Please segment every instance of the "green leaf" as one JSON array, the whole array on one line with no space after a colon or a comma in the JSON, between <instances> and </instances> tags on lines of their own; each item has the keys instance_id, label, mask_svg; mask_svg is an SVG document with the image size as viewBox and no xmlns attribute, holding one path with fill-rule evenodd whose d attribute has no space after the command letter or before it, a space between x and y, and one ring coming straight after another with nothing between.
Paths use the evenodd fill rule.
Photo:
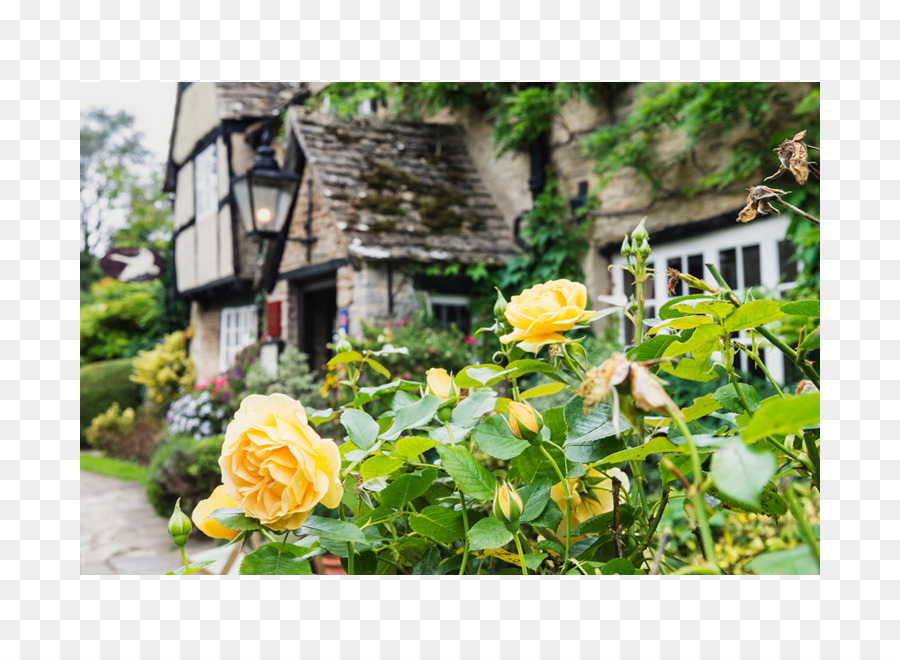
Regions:
<instances>
[{"instance_id":1,"label":"green leaf","mask_svg":"<svg viewBox=\"0 0 900 660\"><path fill-rule=\"evenodd\" d=\"M774 483L769 482L761 492L759 506L753 507L737 501L712 486L707 492L712 496L720 500L726 509L740 513L752 513L761 514L776 518L782 517L787 511L787 504L780 495Z\"/></svg>"},{"instance_id":2,"label":"green leaf","mask_svg":"<svg viewBox=\"0 0 900 660\"><path fill-rule=\"evenodd\" d=\"M499 414L488 418L472 430L472 437L482 451L490 456L503 460L507 460L516 457L531 445L526 441L515 436L512 432L505 418Z\"/></svg>"},{"instance_id":3,"label":"green leaf","mask_svg":"<svg viewBox=\"0 0 900 660\"><path fill-rule=\"evenodd\" d=\"M364 450L368 450L374 445L377 440L379 428L377 422L364 411L351 409L343 412L340 417L341 424L346 430L351 441L358 448Z\"/></svg>"},{"instance_id":4,"label":"green leaf","mask_svg":"<svg viewBox=\"0 0 900 660\"><path fill-rule=\"evenodd\" d=\"M319 410L308 408L306 408L307 418L311 424L316 425L329 421L335 417L336 413L333 409L329 408L323 410Z\"/></svg>"},{"instance_id":5,"label":"green leaf","mask_svg":"<svg viewBox=\"0 0 900 660\"><path fill-rule=\"evenodd\" d=\"M815 318L820 318L820 300L802 300L783 303L781 305L781 310L784 314L810 317Z\"/></svg>"},{"instance_id":6,"label":"green leaf","mask_svg":"<svg viewBox=\"0 0 900 660\"><path fill-rule=\"evenodd\" d=\"M536 528L546 528L555 531L563 519L564 514L557 504L551 497L544 508L538 516L532 520L526 522Z\"/></svg>"},{"instance_id":7,"label":"green leaf","mask_svg":"<svg viewBox=\"0 0 900 660\"><path fill-rule=\"evenodd\" d=\"M631 562L623 558L614 558L607 562L601 569L601 575L634 575L635 569Z\"/></svg>"},{"instance_id":8,"label":"green leaf","mask_svg":"<svg viewBox=\"0 0 900 660\"><path fill-rule=\"evenodd\" d=\"M375 371L383 376L388 379L392 378L389 370L377 361L367 356L365 363L372 367Z\"/></svg>"},{"instance_id":9,"label":"green leaf","mask_svg":"<svg viewBox=\"0 0 900 660\"><path fill-rule=\"evenodd\" d=\"M494 518L489 517L481 520L471 527L468 534L469 546L471 551L500 548L504 546L513 540L513 535L501 522Z\"/></svg>"},{"instance_id":10,"label":"green leaf","mask_svg":"<svg viewBox=\"0 0 900 660\"><path fill-rule=\"evenodd\" d=\"M367 459L362 465L360 471L363 482L377 477L389 475L403 465L406 461L402 459L398 458L381 455L380 454Z\"/></svg>"},{"instance_id":11,"label":"green leaf","mask_svg":"<svg viewBox=\"0 0 900 660\"><path fill-rule=\"evenodd\" d=\"M811 350L818 350L820 347L820 328L816 328L811 334L809 334L799 346L798 349Z\"/></svg>"},{"instance_id":12,"label":"green leaf","mask_svg":"<svg viewBox=\"0 0 900 660\"><path fill-rule=\"evenodd\" d=\"M670 344L663 353L663 357L674 357L692 352L704 346L705 344L714 342L722 337L722 328L717 325L705 325L694 329L690 337L684 341L676 341Z\"/></svg>"},{"instance_id":13,"label":"green leaf","mask_svg":"<svg viewBox=\"0 0 900 660\"><path fill-rule=\"evenodd\" d=\"M708 297L694 298L688 296L681 299L676 299L668 309L685 315L709 314L720 319L735 307L731 302Z\"/></svg>"},{"instance_id":14,"label":"green leaf","mask_svg":"<svg viewBox=\"0 0 900 660\"><path fill-rule=\"evenodd\" d=\"M412 570L412 575L431 575L436 573L437 567L441 560L440 550L435 546L431 546L426 552L422 559L413 565Z\"/></svg>"},{"instance_id":15,"label":"green leaf","mask_svg":"<svg viewBox=\"0 0 900 660\"><path fill-rule=\"evenodd\" d=\"M746 412L734 385L730 383L717 389L712 395L715 400L730 411L739 414ZM759 409L759 398L755 388L745 383L739 383L740 391L749 405L751 412Z\"/></svg>"},{"instance_id":16,"label":"green leaf","mask_svg":"<svg viewBox=\"0 0 900 660\"><path fill-rule=\"evenodd\" d=\"M464 525L461 513L445 507L431 505L426 507L419 513L410 514L409 519L410 527L419 534L442 543L451 543L464 537Z\"/></svg>"},{"instance_id":17,"label":"green leaf","mask_svg":"<svg viewBox=\"0 0 900 660\"><path fill-rule=\"evenodd\" d=\"M743 304L725 318L725 327L727 331L732 332L761 326L785 316L781 304L773 300L757 300Z\"/></svg>"},{"instance_id":18,"label":"green leaf","mask_svg":"<svg viewBox=\"0 0 900 660\"><path fill-rule=\"evenodd\" d=\"M496 393L492 391L475 391L470 393L468 397L459 402L452 414L451 420L456 424L462 426L468 426L474 420L494 410L496 405L497 397Z\"/></svg>"},{"instance_id":19,"label":"green leaf","mask_svg":"<svg viewBox=\"0 0 900 660\"><path fill-rule=\"evenodd\" d=\"M621 438L616 437L614 424L610 416L610 408L605 404L598 405L588 415L584 415L584 400L576 395L565 406L565 419L567 427L567 438L564 446L566 458L571 461L579 463L591 463L599 461L611 454L625 449L625 444ZM620 419L620 431L631 427L626 420Z\"/></svg>"},{"instance_id":20,"label":"green leaf","mask_svg":"<svg viewBox=\"0 0 900 660\"><path fill-rule=\"evenodd\" d=\"M490 500L494 497L497 483L493 476L472 456L468 449L463 446L450 446L442 445L438 449L441 459L441 465L451 476L462 492L476 499L484 501Z\"/></svg>"},{"instance_id":21,"label":"green leaf","mask_svg":"<svg viewBox=\"0 0 900 660\"><path fill-rule=\"evenodd\" d=\"M742 436L745 441L754 441L767 435L798 432L801 427L820 423L820 392L811 393L784 399L778 398L768 399L754 414L750 422L742 432Z\"/></svg>"},{"instance_id":22,"label":"green leaf","mask_svg":"<svg viewBox=\"0 0 900 660\"><path fill-rule=\"evenodd\" d=\"M666 436L656 436L645 443L637 447L627 449L608 456L600 462L600 465L609 464L615 464L633 460L642 461L648 456L652 454L663 453L684 453L688 451L686 447L673 444Z\"/></svg>"},{"instance_id":23,"label":"green leaf","mask_svg":"<svg viewBox=\"0 0 900 660\"><path fill-rule=\"evenodd\" d=\"M530 446L510 462L517 470L519 475L526 483L541 479L548 479L553 484L560 481L556 471L539 446ZM543 443L543 447L548 451L563 474L567 474L568 466L564 457L560 451L554 447Z\"/></svg>"},{"instance_id":24,"label":"green leaf","mask_svg":"<svg viewBox=\"0 0 900 660\"><path fill-rule=\"evenodd\" d=\"M676 468L680 472L687 478L692 472L692 457L688 454L684 455L669 457ZM659 465L662 486L677 479L663 464ZM701 456L701 462L706 459L706 456Z\"/></svg>"},{"instance_id":25,"label":"green leaf","mask_svg":"<svg viewBox=\"0 0 900 660\"><path fill-rule=\"evenodd\" d=\"M714 322L710 316L704 315L699 316L686 316L668 320L656 325L647 332L647 335L652 335L663 329L671 329L678 330L694 328L704 325L708 325Z\"/></svg>"},{"instance_id":26,"label":"green leaf","mask_svg":"<svg viewBox=\"0 0 900 660\"><path fill-rule=\"evenodd\" d=\"M414 381L402 380L394 380L392 382L377 386L367 387L361 387L351 405L358 406L368 403L377 398L400 391L418 391L422 386L422 384Z\"/></svg>"},{"instance_id":27,"label":"green leaf","mask_svg":"<svg viewBox=\"0 0 900 660\"><path fill-rule=\"evenodd\" d=\"M264 528L258 520L246 516L240 508L217 508L209 517L215 520L228 529L241 531L248 530L259 530Z\"/></svg>"},{"instance_id":28,"label":"green leaf","mask_svg":"<svg viewBox=\"0 0 900 660\"><path fill-rule=\"evenodd\" d=\"M713 398L713 392L701 397L694 399L692 405L681 410L684 416L685 422L693 421L701 418L721 408L721 404Z\"/></svg>"},{"instance_id":29,"label":"green leaf","mask_svg":"<svg viewBox=\"0 0 900 660\"><path fill-rule=\"evenodd\" d=\"M662 357L664 352L669 345L678 339L676 335L659 335L642 342L627 352L628 359L632 361L640 362L658 359Z\"/></svg>"},{"instance_id":30,"label":"green leaf","mask_svg":"<svg viewBox=\"0 0 900 660\"><path fill-rule=\"evenodd\" d=\"M463 369L454 377L454 381L458 387L467 389L472 388L488 386L493 381L500 380L502 376L497 377L504 369L498 365L480 365L478 366L468 366Z\"/></svg>"},{"instance_id":31,"label":"green leaf","mask_svg":"<svg viewBox=\"0 0 900 660\"><path fill-rule=\"evenodd\" d=\"M676 307L682 307L686 305L688 301L696 300L701 301L709 301L716 300L707 293L702 293L698 294L693 294L676 298L669 301L660 306L657 315L659 319L664 320L698 314L690 307L687 312L678 310Z\"/></svg>"},{"instance_id":32,"label":"green leaf","mask_svg":"<svg viewBox=\"0 0 900 660\"><path fill-rule=\"evenodd\" d=\"M536 570L547 556L547 553L528 553L523 555L525 565L528 570Z\"/></svg>"},{"instance_id":33,"label":"green leaf","mask_svg":"<svg viewBox=\"0 0 900 660\"><path fill-rule=\"evenodd\" d=\"M361 361L363 358L362 354L356 351L345 351L334 356L328 361L327 366L329 367L333 367L339 364L347 364Z\"/></svg>"},{"instance_id":34,"label":"green leaf","mask_svg":"<svg viewBox=\"0 0 900 660\"><path fill-rule=\"evenodd\" d=\"M442 401L441 399L432 395L426 395L417 402L399 409L396 413L393 424L388 431L381 436L388 441L398 438L402 432L408 429L423 427L432 419Z\"/></svg>"},{"instance_id":35,"label":"green leaf","mask_svg":"<svg viewBox=\"0 0 900 660\"><path fill-rule=\"evenodd\" d=\"M240 565L240 575L313 575L312 571L308 561L297 556L308 552L308 548L295 546L289 543L285 543L282 549L282 542L264 544L253 552L244 557Z\"/></svg>"},{"instance_id":36,"label":"green leaf","mask_svg":"<svg viewBox=\"0 0 900 660\"><path fill-rule=\"evenodd\" d=\"M408 502L420 496L425 493L437 477L438 473L435 468L428 468L419 472L401 475L381 492L381 501L383 505L396 509L400 508Z\"/></svg>"},{"instance_id":37,"label":"green leaf","mask_svg":"<svg viewBox=\"0 0 900 660\"><path fill-rule=\"evenodd\" d=\"M215 563L215 560L207 560L203 561L190 563L187 567L183 566L183 565L173 571L166 572L165 575L174 575L178 576L185 575L192 575L206 568Z\"/></svg>"},{"instance_id":38,"label":"green leaf","mask_svg":"<svg viewBox=\"0 0 900 660\"><path fill-rule=\"evenodd\" d=\"M415 436L399 438L396 443L395 455L408 461L418 456L439 444L439 442L433 439Z\"/></svg>"},{"instance_id":39,"label":"green leaf","mask_svg":"<svg viewBox=\"0 0 900 660\"><path fill-rule=\"evenodd\" d=\"M694 359L687 358L683 358L678 361L677 365L673 367L671 363L667 362L660 364L661 371L682 379L697 382L707 382L716 378L717 376L714 370L707 360L700 362Z\"/></svg>"},{"instance_id":40,"label":"green leaf","mask_svg":"<svg viewBox=\"0 0 900 660\"><path fill-rule=\"evenodd\" d=\"M565 419L565 409L563 405L545 410L542 414L545 428L549 429L550 433L550 440L561 447L565 442L568 430Z\"/></svg>"},{"instance_id":41,"label":"green leaf","mask_svg":"<svg viewBox=\"0 0 900 660\"><path fill-rule=\"evenodd\" d=\"M451 445L462 441L469 435L469 430L453 423L449 423L449 433L446 425L434 427L429 430L429 438L439 444L444 445Z\"/></svg>"},{"instance_id":42,"label":"green leaf","mask_svg":"<svg viewBox=\"0 0 900 660\"><path fill-rule=\"evenodd\" d=\"M313 515L309 515L298 533L301 535L312 535L336 541L365 543L366 539L361 530L352 523L335 519L327 518Z\"/></svg>"},{"instance_id":43,"label":"green leaf","mask_svg":"<svg viewBox=\"0 0 900 660\"><path fill-rule=\"evenodd\" d=\"M524 507L520 518L523 522L527 522L536 519L544 509L550 499L551 482L547 479L540 479L527 484L518 490L517 493L522 499Z\"/></svg>"},{"instance_id":44,"label":"green leaf","mask_svg":"<svg viewBox=\"0 0 900 660\"><path fill-rule=\"evenodd\" d=\"M530 373L538 373L551 374L557 371L554 365L539 360L531 359L521 359L509 363L506 370L510 378L517 378Z\"/></svg>"},{"instance_id":45,"label":"green leaf","mask_svg":"<svg viewBox=\"0 0 900 660\"><path fill-rule=\"evenodd\" d=\"M726 496L750 507L758 507L760 503L760 495L777 470L777 462L773 454L764 449L748 446L740 441L736 441L720 449L713 456L710 472L718 491Z\"/></svg>"},{"instance_id":46,"label":"green leaf","mask_svg":"<svg viewBox=\"0 0 900 660\"><path fill-rule=\"evenodd\" d=\"M745 565L745 568L751 570L758 575L819 575L820 571L819 565L812 550L806 545L801 545L785 550L760 554Z\"/></svg>"},{"instance_id":47,"label":"green leaf","mask_svg":"<svg viewBox=\"0 0 900 660\"><path fill-rule=\"evenodd\" d=\"M609 511L589 519L574 528L572 532L573 537L585 534L600 534L608 532L612 528L614 519L614 511ZM619 524L625 529L629 528L634 522L634 508L624 504L620 504L619 511Z\"/></svg>"},{"instance_id":48,"label":"green leaf","mask_svg":"<svg viewBox=\"0 0 900 660\"><path fill-rule=\"evenodd\" d=\"M551 382L536 386L521 393L521 399L531 399L555 394L567 388L567 385L562 382Z\"/></svg>"}]
</instances>

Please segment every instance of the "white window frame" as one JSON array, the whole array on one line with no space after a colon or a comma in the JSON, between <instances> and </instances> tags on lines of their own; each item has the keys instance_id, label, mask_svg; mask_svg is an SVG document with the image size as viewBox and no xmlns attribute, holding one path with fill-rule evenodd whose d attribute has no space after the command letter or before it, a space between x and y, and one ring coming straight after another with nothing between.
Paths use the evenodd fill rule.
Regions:
<instances>
[{"instance_id":1,"label":"white window frame","mask_svg":"<svg viewBox=\"0 0 900 660\"><path fill-rule=\"evenodd\" d=\"M653 307L653 314L647 318L655 318L659 307L670 299L667 292L668 278L666 274L668 260L680 257L686 272L688 256L702 254L704 264L712 263L719 267L719 251L734 248L736 253L737 286L734 291L741 297L744 290L743 248L758 245L760 249L760 283L757 287L768 291L780 298L783 292L793 288L794 282L781 282L778 246L780 241L784 240L790 221L788 217L776 217L738 225L687 238L659 244L651 243L652 251L648 259L656 271L656 277L645 285L646 299L644 308ZM777 382L783 383L785 375L784 363L780 352L770 347L763 350L766 367ZM631 276L620 268L612 268L613 295L625 296L625 277ZM740 352L738 367L748 369L748 357ZM631 322L624 318L619 333L620 343L625 344L625 323ZM612 258L613 265L625 265L625 258L618 254ZM714 283L711 276L704 266L704 279ZM742 339L747 335L744 331L737 336ZM694 289L689 293L701 293ZM803 264L797 264L799 271Z\"/></svg>"},{"instance_id":2,"label":"white window frame","mask_svg":"<svg viewBox=\"0 0 900 660\"><path fill-rule=\"evenodd\" d=\"M213 142L194 156L194 183L195 221L199 222L218 213L219 198L216 143Z\"/></svg>"},{"instance_id":3,"label":"white window frame","mask_svg":"<svg viewBox=\"0 0 900 660\"><path fill-rule=\"evenodd\" d=\"M426 300L426 305L428 316L433 317L434 315L433 309L435 305L441 305L449 307L459 307L471 309L471 297L463 294L452 294L428 293Z\"/></svg>"},{"instance_id":4,"label":"white window frame","mask_svg":"<svg viewBox=\"0 0 900 660\"><path fill-rule=\"evenodd\" d=\"M220 372L226 371L234 362L236 354L242 349L256 341L258 328L257 321L257 312L256 305L250 305L222 308L220 319L220 335L219 368Z\"/></svg>"}]
</instances>

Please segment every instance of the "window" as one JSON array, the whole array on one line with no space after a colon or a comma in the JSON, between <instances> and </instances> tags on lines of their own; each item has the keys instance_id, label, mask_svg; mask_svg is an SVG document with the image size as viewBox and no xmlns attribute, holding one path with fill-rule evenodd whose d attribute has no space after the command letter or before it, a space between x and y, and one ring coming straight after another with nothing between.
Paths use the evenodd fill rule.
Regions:
<instances>
[{"instance_id":1,"label":"window","mask_svg":"<svg viewBox=\"0 0 900 660\"><path fill-rule=\"evenodd\" d=\"M467 295L444 294L437 294L433 293L428 296L428 313L445 326L455 325L462 332L468 334L471 327L470 299Z\"/></svg>"},{"instance_id":2,"label":"window","mask_svg":"<svg viewBox=\"0 0 900 660\"><path fill-rule=\"evenodd\" d=\"M194 160L195 194L195 217L197 222L217 213L219 200L218 191L218 183L216 158L216 145L214 142L197 154Z\"/></svg>"},{"instance_id":3,"label":"window","mask_svg":"<svg viewBox=\"0 0 900 660\"><path fill-rule=\"evenodd\" d=\"M257 336L257 312L255 304L244 306L223 308L221 312L220 333L220 349L219 366L220 372L227 370L233 363L236 355L241 349L253 343Z\"/></svg>"},{"instance_id":4,"label":"window","mask_svg":"<svg viewBox=\"0 0 900 660\"><path fill-rule=\"evenodd\" d=\"M749 287L761 287L779 297L785 291L793 287L797 272L792 243L783 239L789 222L788 218L773 218L719 230L703 235L652 246L651 267L658 266L660 270L653 281L645 283L645 318L655 318L657 307L672 297L667 292L668 279L664 271L671 267L679 270L712 282L712 278L706 270L704 263L715 263L725 280L740 295ZM775 379L784 382L786 371L781 355L770 349L763 355L763 361ZM616 267L612 272L614 293L630 297L634 290L630 275ZM630 321L625 320L620 333L620 340L627 345L634 342L634 328ZM744 370L752 371L756 366L741 352L737 366ZM701 293L681 282L674 295ZM624 260L619 254L613 258L613 264L624 265ZM746 333L742 332L737 336L742 339Z\"/></svg>"}]
</instances>

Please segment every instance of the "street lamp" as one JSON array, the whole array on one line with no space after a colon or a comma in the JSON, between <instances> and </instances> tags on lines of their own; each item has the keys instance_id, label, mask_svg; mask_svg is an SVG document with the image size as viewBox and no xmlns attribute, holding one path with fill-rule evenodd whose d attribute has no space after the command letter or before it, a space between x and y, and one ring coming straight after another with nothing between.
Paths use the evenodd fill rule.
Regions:
<instances>
[{"instance_id":1,"label":"street lamp","mask_svg":"<svg viewBox=\"0 0 900 660\"><path fill-rule=\"evenodd\" d=\"M256 155L250 170L245 174L232 179L232 190L239 215L246 231L260 239L278 239L287 221L301 182L301 175L280 168L274 158L274 149L264 141L256 150Z\"/></svg>"}]
</instances>

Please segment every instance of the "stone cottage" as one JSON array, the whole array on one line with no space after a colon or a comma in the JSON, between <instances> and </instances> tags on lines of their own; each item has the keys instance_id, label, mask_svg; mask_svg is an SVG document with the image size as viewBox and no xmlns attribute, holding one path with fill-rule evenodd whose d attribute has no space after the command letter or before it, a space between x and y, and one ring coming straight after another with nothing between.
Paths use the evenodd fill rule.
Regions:
<instances>
[{"instance_id":1,"label":"stone cottage","mask_svg":"<svg viewBox=\"0 0 900 660\"><path fill-rule=\"evenodd\" d=\"M473 162L462 127L448 124L408 124L375 118L341 119L328 114L308 113L298 103L309 93L305 85L282 83L194 83L180 86L172 136L167 189L174 192L176 289L179 296L191 301L191 355L200 379L228 368L238 350L258 338L257 290L269 291L266 310L268 334L306 351L314 368L323 365L337 328L358 336L362 322L385 321L420 307L464 329L469 325L466 283L456 278L425 277L410 266L430 263L500 265L517 251L511 230ZM285 237L259 245L237 220L230 179L245 173L253 162L254 149L266 133L283 135L273 145L283 168L303 176Z\"/></svg>"},{"instance_id":2,"label":"stone cottage","mask_svg":"<svg viewBox=\"0 0 900 660\"><path fill-rule=\"evenodd\" d=\"M419 307L463 327L469 320L464 280L411 278L411 265L426 263L502 263L518 250L513 237L518 217L531 208L546 171L552 172L574 205L597 180L578 140L605 123L621 120L635 105L637 84L617 96L606 109L572 100L541 143L528 154L495 155L488 118L476 108L444 114L425 124L406 124L372 116L341 118L326 112L309 113L301 102L322 83L180 83L166 183L175 196L177 294L190 301L195 336L190 349L200 378L226 369L237 350L257 337L256 288L268 291L268 332L306 351L315 367L327 359L326 345L339 327L356 336L363 321L385 321ZM750 182L719 191L653 203L651 189L632 172L623 169L602 189L584 265L589 296L631 293L620 269L612 269L623 236L645 216L653 247L652 261L661 272L671 267L701 275L704 262L714 262L737 290L756 285L778 290L789 288L796 273L790 243L784 240L786 217L766 217L745 225L734 222ZM243 230L236 217L229 181L249 169L255 149L266 133L279 136L272 142L283 168L303 176L285 240L267 243L262 250ZM711 171L725 164L741 135L728 133L707 139L702 146L706 165ZM645 290L650 314L668 297L664 277ZM667 186L675 188L697 175L688 163L669 172ZM658 141L659 152L682 151L685 137L673 133ZM803 98L811 84L784 85L791 98ZM776 379L785 376L780 358L773 355L769 367ZM621 324L620 339L630 340L628 324Z\"/></svg>"}]
</instances>

